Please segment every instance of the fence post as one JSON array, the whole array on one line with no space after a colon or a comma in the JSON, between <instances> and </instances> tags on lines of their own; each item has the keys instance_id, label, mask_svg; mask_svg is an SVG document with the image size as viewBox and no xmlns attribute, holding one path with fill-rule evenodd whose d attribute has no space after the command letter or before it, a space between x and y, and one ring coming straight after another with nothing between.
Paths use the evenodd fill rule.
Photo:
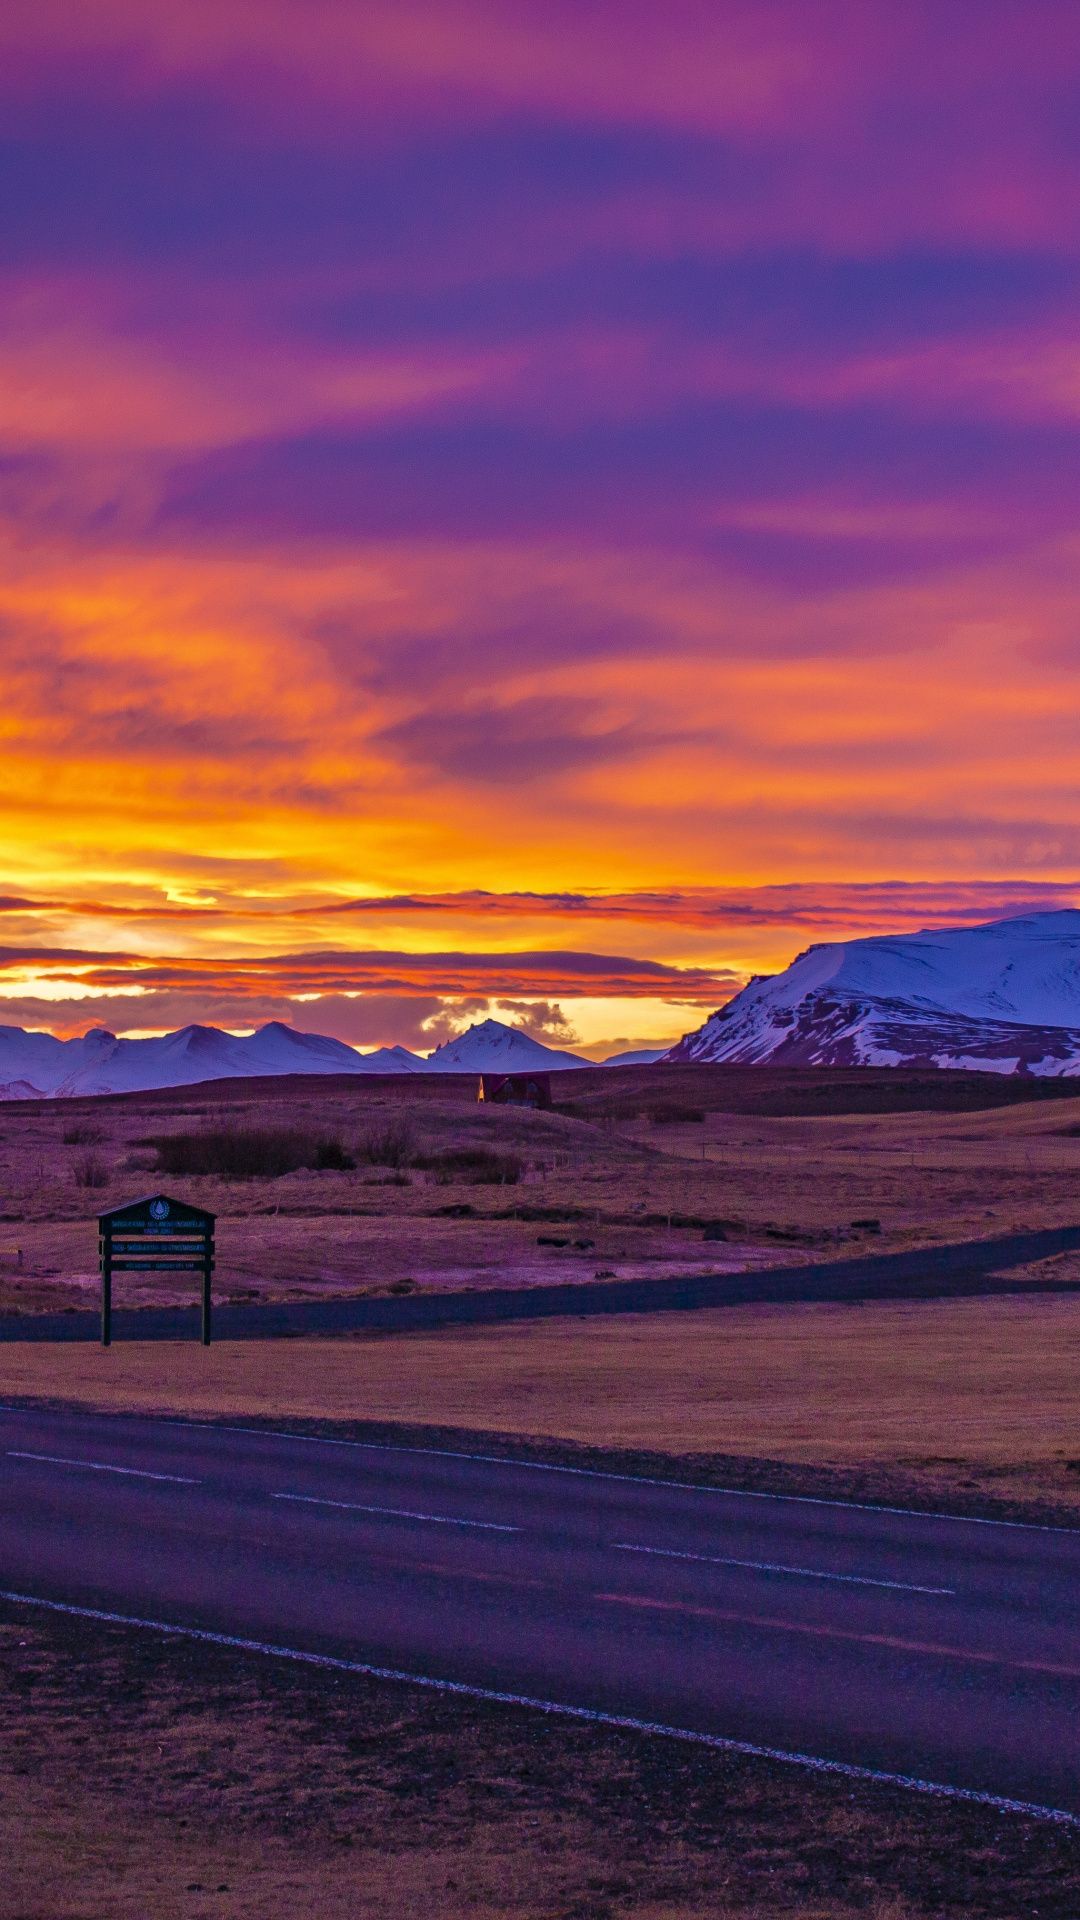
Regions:
<instances>
[{"instance_id":1,"label":"fence post","mask_svg":"<svg viewBox=\"0 0 1080 1920\"><path fill-rule=\"evenodd\" d=\"M203 1271L201 1323L202 1345L207 1346L211 1345L211 1318L212 1314L211 1295L211 1288L213 1264L213 1241L209 1240L206 1247Z\"/></svg>"},{"instance_id":2,"label":"fence post","mask_svg":"<svg viewBox=\"0 0 1080 1920\"><path fill-rule=\"evenodd\" d=\"M101 1344L105 1347L109 1347L111 1343L112 1248L111 1235L107 1235L102 1239L101 1258L102 1286L101 1307Z\"/></svg>"}]
</instances>

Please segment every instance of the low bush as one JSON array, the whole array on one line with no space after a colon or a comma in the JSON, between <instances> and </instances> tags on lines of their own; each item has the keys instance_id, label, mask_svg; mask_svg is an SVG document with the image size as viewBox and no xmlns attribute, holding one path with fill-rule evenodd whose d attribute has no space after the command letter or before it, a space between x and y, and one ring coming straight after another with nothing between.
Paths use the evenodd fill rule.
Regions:
<instances>
[{"instance_id":1,"label":"low bush","mask_svg":"<svg viewBox=\"0 0 1080 1920\"><path fill-rule=\"evenodd\" d=\"M64 1145L92 1145L100 1142L103 1136L101 1128L88 1121L75 1121L64 1128L61 1137Z\"/></svg>"},{"instance_id":2,"label":"low bush","mask_svg":"<svg viewBox=\"0 0 1080 1920\"><path fill-rule=\"evenodd\" d=\"M413 1132L407 1121L397 1118L368 1134L361 1147L361 1155L369 1164L402 1170L414 1164L415 1140Z\"/></svg>"},{"instance_id":3,"label":"low bush","mask_svg":"<svg viewBox=\"0 0 1080 1920\"><path fill-rule=\"evenodd\" d=\"M316 1144L314 1158L311 1163L316 1170L345 1171L355 1168L356 1159L345 1150L340 1140L333 1138L323 1138Z\"/></svg>"},{"instance_id":4,"label":"low bush","mask_svg":"<svg viewBox=\"0 0 1080 1920\"><path fill-rule=\"evenodd\" d=\"M338 1140L317 1137L296 1128L240 1128L232 1129L205 1129L159 1136L152 1141L158 1153L158 1170L170 1176L215 1176L222 1179L275 1178L302 1168L340 1170L356 1165Z\"/></svg>"},{"instance_id":5,"label":"low bush","mask_svg":"<svg viewBox=\"0 0 1080 1920\"><path fill-rule=\"evenodd\" d=\"M477 1147L448 1149L416 1158L414 1165L433 1173L437 1184L517 1184L524 1170L523 1161L516 1155Z\"/></svg>"},{"instance_id":6,"label":"low bush","mask_svg":"<svg viewBox=\"0 0 1080 1920\"><path fill-rule=\"evenodd\" d=\"M701 1123L705 1121L706 1115L704 1110L696 1107L673 1104L655 1108L651 1116L653 1125L671 1125L689 1123Z\"/></svg>"},{"instance_id":7,"label":"low bush","mask_svg":"<svg viewBox=\"0 0 1080 1920\"><path fill-rule=\"evenodd\" d=\"M125 1156L121 1164L125 1172L152 1172L158 1169L159 1162L156 1152L150 1149L136 1147Z\"/></svg>"},{"instance_id":8,"label":"low bush","mask_svg":"<svg viewBox=\"0 0 1080 1920\"><path fill-rule=\"evenodd\" d=\"M100 1189L107 1185L109 1177L108 1167L100 1157L89 1150L77 1157L72 1169L72 1176L76 1186L86 1189Z\"/></svg>"}]
</instances>

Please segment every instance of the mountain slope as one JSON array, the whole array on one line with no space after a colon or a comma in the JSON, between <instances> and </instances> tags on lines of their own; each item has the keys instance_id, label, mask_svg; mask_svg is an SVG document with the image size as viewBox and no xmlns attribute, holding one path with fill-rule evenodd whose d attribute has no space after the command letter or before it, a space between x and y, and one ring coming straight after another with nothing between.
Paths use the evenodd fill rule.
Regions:
<instances>
[{"instance_id":1,"label":"mountain slope","mask_svg":"<svg viewBox=\"0 0 1080 1920\"><path fill-rule=\"evenodd\" d=\"M1042 1075L1080 1074L1080 911L1068 909L973 927L818 945L805 951L782 974L756 980L668 1053L668 1060L803 1065L898 1065L977 1068Z\"/></svg>"},{"instance_id":2,"label":"mountain slope","mask_svg":"<svg viewBox=\"0 0 1080 1920\"><path fill-rule=\"evenodd\" d=\"M632 1050L618 1053L607 1057L599 1063L608 1067L652 1064L665 1058L667 1050L662 1048Z\"/></svg>"},{"instance_id":3,"label":"mountain slope","mask_svg":"<svg viewBox=\"0 0 1080 1920\"><path fill-rule=\"evenodd\" d=\"M470 1027L466 1032L436 1048L428 1057L428 1066L432 1071L507 1072L549 1071L592 1065L589 1061L572 1053L547 1047L520 1030L493 1019L487 1019Z\"/></svg>"}]
</instances>

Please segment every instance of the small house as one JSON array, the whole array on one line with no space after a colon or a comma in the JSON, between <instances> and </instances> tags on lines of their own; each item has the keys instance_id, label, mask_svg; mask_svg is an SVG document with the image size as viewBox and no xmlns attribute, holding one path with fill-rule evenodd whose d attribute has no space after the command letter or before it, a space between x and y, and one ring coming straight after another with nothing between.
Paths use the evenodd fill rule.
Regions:
<instances>
[{"instance_id":1,"label":"small house","mask_svg":"<svg viewBox=\"0 0 1080 1920\"><path fill-rule=\"evenodd\" d=\"M481 1102L508 1105L538 1110L550 1110L552 1106L551 1077L548 1073L527 1072L529 1073L483 1074L480 1078L477 1099Z\"/></svg>"}]
</instances>

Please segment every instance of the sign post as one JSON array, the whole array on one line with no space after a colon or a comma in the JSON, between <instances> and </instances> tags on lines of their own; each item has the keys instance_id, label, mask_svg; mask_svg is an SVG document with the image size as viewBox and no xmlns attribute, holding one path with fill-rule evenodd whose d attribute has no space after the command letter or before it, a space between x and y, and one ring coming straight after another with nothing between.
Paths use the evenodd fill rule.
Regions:
<instances>
[{"instance_id":1,"label":"sign post","mask_svg":"<svg viewBox=\"0 0 1080 1920\"><path fill-rule=\"evenodd\" d=\"M215 1215L164 1195L155 1195L117 1207L99 1216L99 1251L102 1285L101 1308L101 1343L106 1347L111 1344L112 1278L114 1271L195 1271L201 1273L201 1344L210 1345L212 1304L211 1287L215 1261L214 1244Z\"/></svg>"}]
</instances>

